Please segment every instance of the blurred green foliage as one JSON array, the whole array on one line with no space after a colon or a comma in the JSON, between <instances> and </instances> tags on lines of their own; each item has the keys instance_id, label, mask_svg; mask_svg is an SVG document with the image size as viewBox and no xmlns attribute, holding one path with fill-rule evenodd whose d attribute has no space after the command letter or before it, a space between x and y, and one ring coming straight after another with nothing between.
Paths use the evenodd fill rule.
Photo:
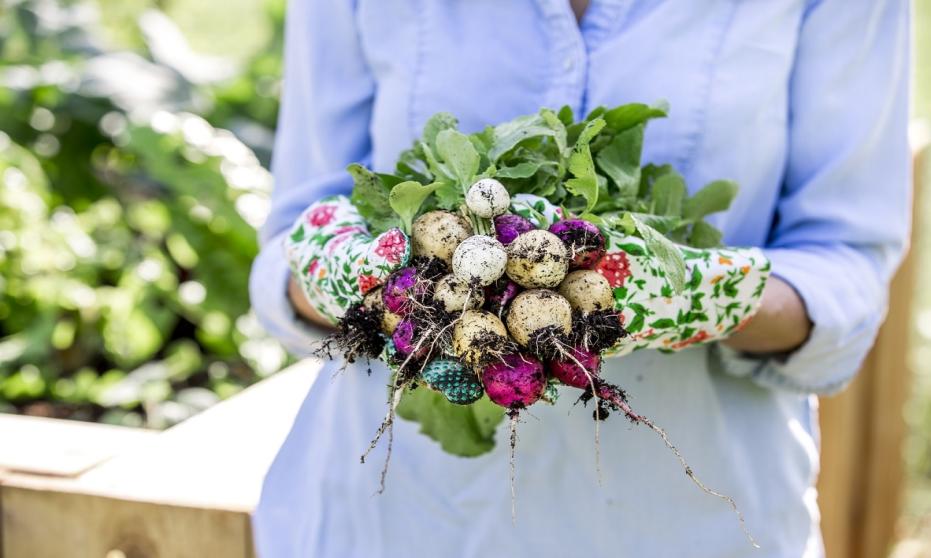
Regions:
<instances>
[{"instance_id":1,"label":"blurred green foliage","mask_svg":"<svg viewBox=\"0 0 931 558\"><path fill-rule=\"evenodd\" d=\"M277 108L283 2L271 1L264 10L270 32L264 44L247 58L236 61L194 53L173 21L157 10L139 11L138 26L122 30L135 49L129 50L104 42L96 3L55 0L19 0L0 12L0 410L153 427L172 425L281 367L287 358L279 344L265 336L249 311L246 279L256 250L255 229L266 216L271 179L266 169Z\"/></svg>"}]
</instances>

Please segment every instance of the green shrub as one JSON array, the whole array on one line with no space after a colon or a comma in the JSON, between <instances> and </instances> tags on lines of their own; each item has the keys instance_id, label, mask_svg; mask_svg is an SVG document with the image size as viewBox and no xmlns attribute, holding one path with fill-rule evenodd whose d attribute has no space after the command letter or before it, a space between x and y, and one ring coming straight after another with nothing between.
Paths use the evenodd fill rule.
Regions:
<instances>
[{"instance_id":1,"label":"green shrub","mask_svg":"<svg viewBox=\"0 0 931 558\"><path fill-rule=\"evenodd\" d=\"M272 179L265 168L277 106L274 89L280 70L280 33L237 74L219 74L217 81L202 81L184 71L185 45L149 45L138 52L111 50L99 44L100 29L85 4L24 0L0 14L0 314L0 410L160 427L176 422L280 368L287 358L280 346L263 333L249 311L247 281L250 263L256 252L255 228L264 218ZM264 83L267 95L248 94L249 83ZM280 30L280 1L269 7L276 26ZM206 59L200 61L222 71L224 60ZM244 143L232 132L216 126L230 126L251 144ZM180 52L174 61L164 52Z\"/></svg>"}]
</instances>

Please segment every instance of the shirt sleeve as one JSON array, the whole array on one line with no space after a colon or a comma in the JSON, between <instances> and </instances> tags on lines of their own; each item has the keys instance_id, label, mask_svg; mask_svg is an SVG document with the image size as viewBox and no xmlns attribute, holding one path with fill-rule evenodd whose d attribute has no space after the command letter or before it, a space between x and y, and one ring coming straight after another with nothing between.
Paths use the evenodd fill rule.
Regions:
<instances>
[{"instance_id":1,"label":"shirt sleeve","mask_svg":"<svg viewBox=\"0 0 931 558\"><path fill-rule=\"evenodd\" d=\"M823 0L810 4L801 27L790 91L789 151L783 187L777 203L774 226L765 252L772 262L773 274L790 283L802 298L814 328L804 345L784 359L743 359L725 348L716 349L730 371L749 376L763 385L810 393L835 393L851 380L868 352L885 315L889 282L905 250L910 220L910 155L907 137L908 113L910 14L907 0Z\"/></svg>"},{"instance_id":2,"label":"shirt sleeve","mask_svg":"<svg viewBox=\"0 0 931 558\"><path fill-rule=\"evenodd\" d=\"M269 217L260 231L260 252L253 264L250 280L250 296L253 308L261 324L295 354L304 355L315 336L314 329L297 316L287 297L286 288L290 273L282 246L282 238L302 211L316 200L326 195L350 192L351 180L345 169L349 163L368 161L371 150L369 128L375 85L364 58L352 0L290 0L286 19L283 88L272 167L275 183Z\"/></svg>"}]
</instances>

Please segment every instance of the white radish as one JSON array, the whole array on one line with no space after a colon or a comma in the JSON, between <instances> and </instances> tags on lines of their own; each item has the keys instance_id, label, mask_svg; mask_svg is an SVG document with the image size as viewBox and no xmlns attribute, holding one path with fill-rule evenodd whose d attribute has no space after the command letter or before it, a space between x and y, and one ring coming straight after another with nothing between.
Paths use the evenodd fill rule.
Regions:
<instances>
[{"instance_id":1,"label":"white radish","mask_svg":"<svg viewBox=\"0 0 931 558\"><path fill-rule=\"evenodd\" d=\"M475 235L464 240L456 249L453 255L452 262L453 273L457 278L471 286L487 286L494 282L503 275L508 262L508 255L503 245L494 238L483 235Z\"/></svg>"},{"instance_id":2,"label":"white radish","mask_svg":"<svg viewBox=\"0 0 931 558\"><path fill-rule=\"evenodd\" d=\"M492 178L484 178L472 184L466 194L465 202L470 212L479 218L490 219L506 213L510 205L510 197L506 189L499 181Z\"/></svg>"}]
</instances>

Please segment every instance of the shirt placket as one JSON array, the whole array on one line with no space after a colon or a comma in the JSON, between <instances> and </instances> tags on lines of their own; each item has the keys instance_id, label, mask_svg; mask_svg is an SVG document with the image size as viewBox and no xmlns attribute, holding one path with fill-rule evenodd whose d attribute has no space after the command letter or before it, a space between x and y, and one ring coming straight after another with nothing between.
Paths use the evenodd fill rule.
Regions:
<instances>
[{"instance_id":1,"label":"shirt placket","mask_svg":"<svg viewBox=\"0 0 931 558\"><path fill-rule=\"evenodd\" d=\"M583 103L587 64L587 54L584 40L567 0L536 0L544 17L547 30L551 41L550 82L544 98L544 106L557 110L564 105L569 105L575 111L581 111Z\"/></svg>"},{"instance_id":2,"label":"shirt placket","mask_svg":"<svg viewBox=\"0 0 931 558\"><path fill-rule=\"evenodd\" d=\"M589 110L586 100L587 85L590 78L589 54L597 47L628 10L632 0L592 0L584 16L580 26L576 21L569 2L565 0L537 0L546 20L546 24L552 41L551 78L549 88L545 97L545 106L555 109L567 104L580 116Z\"/></svg>"}]
</instances>

